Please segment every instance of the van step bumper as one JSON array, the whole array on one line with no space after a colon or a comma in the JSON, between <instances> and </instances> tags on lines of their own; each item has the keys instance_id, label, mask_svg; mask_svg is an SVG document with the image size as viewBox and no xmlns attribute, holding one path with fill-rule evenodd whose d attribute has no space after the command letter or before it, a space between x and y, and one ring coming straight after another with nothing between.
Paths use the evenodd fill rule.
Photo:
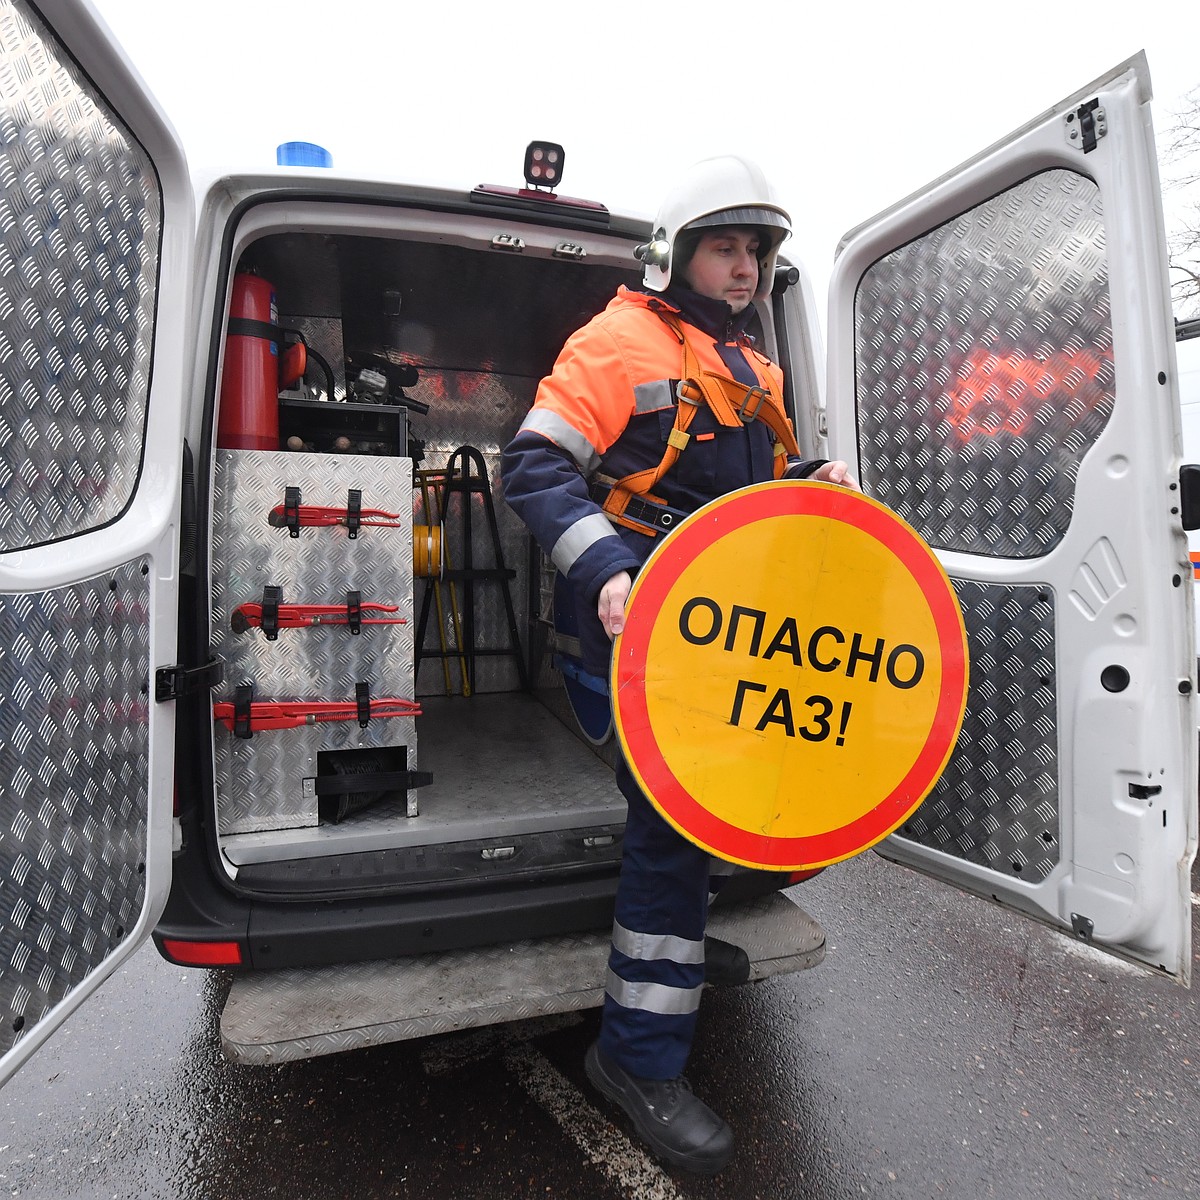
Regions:
<instances>
[{"instance_id":1,"label":"van step bumper","mask_svg":"<svg viewBox=\"0 0 1200 1200\"><path fill-rule=\"evenodd\" d=\"M253 1065L273 1064L503 1022L601 1006L610 940L606 932L539 939L467 950L315 968L254 971L235 977L221 1016L222 1051L231 1061ZM825 935L821 926L784 894L774 893L735 908L712 911L707 933L744 947L752 963L751 982L816 966L825 956Z\"/></svg>"}]
</instances>

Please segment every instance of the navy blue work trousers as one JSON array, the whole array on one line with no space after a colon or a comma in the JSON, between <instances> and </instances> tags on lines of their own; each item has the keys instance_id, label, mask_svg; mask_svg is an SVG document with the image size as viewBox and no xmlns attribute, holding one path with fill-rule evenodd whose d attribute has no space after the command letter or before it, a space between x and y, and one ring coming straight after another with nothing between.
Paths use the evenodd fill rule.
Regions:
<instances>
[{"instance_id":1,"label":"navy blue work trousers","mask_svg":"<svg viewBox=\"0 0 1200 1200\"><path fill-rule=\"evenodd\" d=\"M683 837L657 813L623 762L617 767L616 782L629 804L599 1048L631 1074L645 1078L670 1079L683 1073L693 1038L704 977L703 943L709 902L710 855Z\"/></svg>"}]
</instances>

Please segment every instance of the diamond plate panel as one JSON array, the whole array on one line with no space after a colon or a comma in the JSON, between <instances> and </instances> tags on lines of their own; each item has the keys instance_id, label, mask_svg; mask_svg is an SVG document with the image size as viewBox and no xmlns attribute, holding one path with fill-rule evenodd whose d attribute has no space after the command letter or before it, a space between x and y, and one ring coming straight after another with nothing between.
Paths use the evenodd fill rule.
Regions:
<instances>
[{"instance_id":1,"label":"diamond plate panel","mask_svg":"<svg viewBox=\"0 0 1200 1200\"><path fill-rule=\"evenodd\" d=\"M516 432L532 404L538 379L465 371L443 372L424 368L417 385L407 390L415 398L431 405L430 414L414 419L414 433L426 442L421 469L444 468L451 452L465 444L480 450L488 469L504 565L517 571L510 588L520 639L527 639L529 548L527 529L503 501L499 475L500 453ZM476 641L478 646L508 647L509 635L501 591L496 584L476 585ZM512 691L519 687L519 675L511 657L479 657L476 667L476 691L483 692ZM472 553L476 566L491 567L496 561L480 498L475 496L472 524ZM460 567L464 563L460 496L453 496L444 531L447 566ZM446 687L440 658L424 657L417 681L419 694L443 693ZM449 648L456 646L448 586L443 583L445 643ZM435 617L431 615L422 653L434 656L441 651ZM451 661L452 689L461 687L458 662ZM418 522L426 521L418 487L417 502ZM418 587L418 607L423 589L430 584L423 580Z\"/></svg>"},{"instance_id":2,"label":"diamond plate panel","mask_svg":"<svg viewBox=\"0 0 1200 1200\"><path fill-rule=\"evenodd\" d=\"M1035 176L879 260L863 275L856 299L856 388L860 461L865 490L900 514L934 547L1004 558L1040 557L1058 544L1070 523L1078 465L1105 426L1113 408L1114 380L1104 224L1099 191L1092 181L1067 170L1051 170Z\"/></svg>"},{"instance_id":3,"label":"diamond plate panel","mask_svg":"<svg viewBox=\"0 0 1200 1200\"><path fill-rule=\"evenodd\" d=\"M162 202L152 162L128 132L94 97L77 66L23 4L0 1L0 398L0 551L66 538L115 519L128 504L140 467L148 388Z\"/></svg>"},{"instance_id":4,"label":"diamond plate panel","mask_svg":"<svg viewBox=\"0 0 1200 1200\"><path fill-rule=\"evenodd\" d=\"M411 463L408 459L218 450L215 464L212 563L212 645L226 663L226 700L240 682L252 681L259 700L353 700L357 680L370 680L373 696L412 698L414 650ZM219 825L224 835L316 825L317 799L304 780L315 777L319 751L405 745L409 769L417 768L416 726L412 718L372 720L364 731L356 722L320 724L296 730L262 732L247 740L235 738L223 725L214 725ZM238 634L231 629L231 613L243 602L260 602L267 585L282 587L284 603L344 604L347 590L360 590L363 601L398 605L405 625L364 625L359 636L338 625L281 629L273 642L255 627ZM353 540L344 527L303 527L298 538L267 523L268 512L283 501L286 486L300 487L302 504L345 507L349 488L361 489L363 506L402 514L400 528L364 526ZM415 813L416 794L408 798Z\"/></svg>"},{"instance_id":5,"label":"diamond plate panel","mask_svg":"<svg viewBox=\"0 0 1200 1200\"><path fill-rule=\"evenodd\" d=\"M103 576L54 591L0 597L0 777L4 800L0 828L0 874L3 918L0 922L0 962L5 963L0 1000L0 1051L6 1051L109 956L135 925L144 904L148 782L149 584L141 558Z\"/></svg>"},{"instance_id":6,"label":"diamond plate panel","mask_svg":"<svg viewBox=\"0 0 1200 1200\"><path fill-rule=\"evenodd\" d=\"M236 977L221 1018L222 1048L227 1057L242 1063L261 1064L297 1060L340 1051L602 1005L609 940L607 930L385 961L340 964L327 968L248 972ZM744 947L752 962L752 978L757 980L818 965L825 955L825 935L821 926L786 896L776 893L734 908L712 912L708 932Z\"/></svg>"},{"instance_id":7,"label":"diamond plate panel","mask_svg":"<svg viewBox=\"0 0 1200 1200\"><path fill-rule=\"evenodd\" d=\"M1048 588L1002 585L953 580L967 627L970 670L967 709L958 743L939 782L897 835L1032 884L1045 879L1059 861L1059 804L1054 605Z\"/></svg>"}]
</instances>

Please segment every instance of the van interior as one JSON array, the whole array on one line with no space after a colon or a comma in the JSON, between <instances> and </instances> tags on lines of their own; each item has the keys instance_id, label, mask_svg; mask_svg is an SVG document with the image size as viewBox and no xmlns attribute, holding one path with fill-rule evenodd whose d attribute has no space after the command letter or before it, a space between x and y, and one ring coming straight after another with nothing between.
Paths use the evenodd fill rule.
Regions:
<instances>
[{"instance_id":1,"label":"van interior","mask_svg":"<svg viewBox=\"0 0 1200 1200\"><path fill-rule=\"evenodd\" d=\"M216 822L224 867L243 886L269 893L309 893L557 871L591 870L617 860L625 806L611 779L614 749L595 680L578 680L568 617L554 625L554 572L503 500L498 463L566 339L639 274L630 239L600 229L568 242L552 225L521 225L499 214L435 214L313 203L304 212L259 210L237 238L227 273L264 280L276 299L270 318L283 332L266 372L281 372L262 401L247 395L255 367L238 358L262 314L239 312L234 287L212 452L208 552L210 645L227 661L226 684L214 694L227 718L213 721ZM388 700L416 700L420 716L386 716ZM567 688L590 710L587 733L575 719ZM299 727L268 727L278 704Z\"/></svg>"}]
</instances>

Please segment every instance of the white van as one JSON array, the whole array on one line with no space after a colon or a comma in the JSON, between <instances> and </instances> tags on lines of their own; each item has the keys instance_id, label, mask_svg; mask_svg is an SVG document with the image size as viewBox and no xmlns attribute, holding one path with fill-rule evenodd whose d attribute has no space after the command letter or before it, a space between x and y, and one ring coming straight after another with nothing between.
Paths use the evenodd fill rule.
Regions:
<instances>
[{"instance_id":1,"label":"white van","mask_svg":"<svg viewBox=\"0 0 1200 1200\"><path fill-rule=\"evenodd\" d=\"M640 272L632 254L650 223L520 180L456 187L340 178L317 166L231 174L204 188L197 211L183 150L120 52L80 0L0 0L0 513L0 629L3 928L0 1043L9 1073L148 935L171 961L238 972L221 1022L226 1051L245 1062L266 1062L599 1003L622 829L602 682L582 676L555 606L553 575L497 492L497 461L565 338ZM784 364L801 452L847 458L869 493L898 512L938 551L965 611L972 666L964 733L936 790L881 852L1180 981L1190 977L1189 866L1196 850L1195 661L1179 468L1179 406L1145 59L1139 55L843 240L830 294L826 361L815 300L800 270L784 262L758 315L769 352ZM757 976L815 964L825 948L820 928L777 891L790 877L742 872L713 928L748 942Z\"/></svg>"}]
</instances>

